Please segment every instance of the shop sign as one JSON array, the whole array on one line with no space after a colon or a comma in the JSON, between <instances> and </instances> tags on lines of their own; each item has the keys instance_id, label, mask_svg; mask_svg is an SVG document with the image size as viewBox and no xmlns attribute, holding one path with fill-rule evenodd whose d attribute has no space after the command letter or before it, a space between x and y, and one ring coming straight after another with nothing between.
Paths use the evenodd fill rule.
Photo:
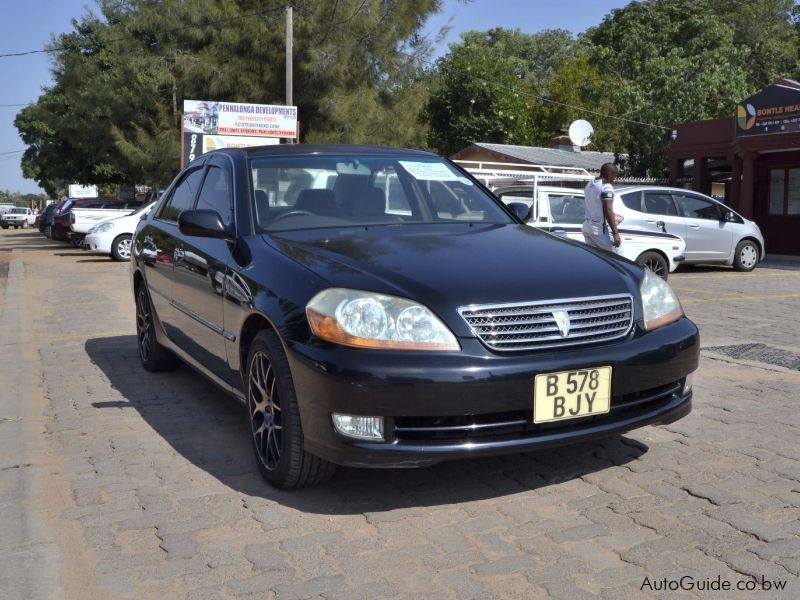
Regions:
<instances>
[{"instance_id":1,"label":"shop sign","mask_svg":"<svg viewBox=\"0 0 800 600\"><path fill-rule=\"evenodd\" d=\"M89 198L98 198L98 187L95 185L90 185L70 184L68 190L69 197L78 199Z\"/></svg>"},{"instance_id":2,"label":"shop sign","mask_svg":"<svg viewBox=\"0 0 800 600\"><path fill-rule=\"evenodd\" d=\"M779 84L775 84L766 88L737 105L736 114L736 135L740 137L758 135L800 132L800 88Z\"/></svg>"}]
</instances>

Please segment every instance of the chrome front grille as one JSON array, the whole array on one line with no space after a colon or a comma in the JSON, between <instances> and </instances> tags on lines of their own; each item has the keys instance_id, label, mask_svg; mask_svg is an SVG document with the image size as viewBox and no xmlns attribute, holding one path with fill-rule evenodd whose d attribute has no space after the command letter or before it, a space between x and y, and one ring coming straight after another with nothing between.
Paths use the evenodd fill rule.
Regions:
<instances>
[{"instance_id":1,"label":"chrome front grille","mask_svg":"<svg viewBox=\"0 0 800 600\"><path fill-rule=\"evenodd\" d=\"M493 305L475 305L458 308L459 312L478 338L491 349L505 352L598 343L623 337L627 334L633 324L633 304L631 295L619 295L536 302Z\"/></svg>"}]
</instances>

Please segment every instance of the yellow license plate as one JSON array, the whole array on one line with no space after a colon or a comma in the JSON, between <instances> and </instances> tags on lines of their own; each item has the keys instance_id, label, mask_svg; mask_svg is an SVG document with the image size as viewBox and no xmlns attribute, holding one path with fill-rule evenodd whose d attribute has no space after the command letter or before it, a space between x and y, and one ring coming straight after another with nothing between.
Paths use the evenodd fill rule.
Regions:
<instances>
[{"instance_id":1,"label":"yellow license plate","mask_svg":"<svg viewBox=\"0 0 800 600\"><path fill-rule=\"evenodd\" d=\"M534 423L543 423L606 413L610 411L611 383L612 368L608 366L536 375L534 382Z\"/></svg>"}]
</instances>

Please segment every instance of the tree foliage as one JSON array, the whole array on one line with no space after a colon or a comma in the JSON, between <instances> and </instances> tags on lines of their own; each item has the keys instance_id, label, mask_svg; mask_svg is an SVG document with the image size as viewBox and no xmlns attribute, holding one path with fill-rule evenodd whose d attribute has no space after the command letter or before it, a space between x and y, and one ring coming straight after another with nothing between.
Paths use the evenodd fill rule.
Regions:
<instances>
[{"instance_id":1,"label":"tree foliage","mask_svg":"<svg viewBox=\"0 0 800 600\"><path fill-rule=\"evenodd\" d=\"M54 84L45 91L36 104L21 110L15 122L28 149L23 158L23 172L51 192L65 181L100 183L138 182L162 185L178 170L180 114L183 98L239 102L283 104L285 91L285 1L271 0L98 0L98 11L73 22L74 31L58 36L52 42ZM425 133L417 118L422 91L420 61L430 50L420 32L426 17L440 8L441 0L338 0L334 3L309 1L294 2L294 103L298 105L302 137L307 141L384 143L396 145L422 145Z\"/></svg>"},{"instance_id":2,"label":"tree foliage","mask_svg":"<svg viewBox=\"0 0 800 600\"><path fill-rule=\"evenodd\" d=\"M487 32L472 31L462 34L462 42L451 45L449 54L439 60L431 77L432 87L425 114L430 126L429 143L443 154L450 154L475 141L526 145L537 141L541 136L540 122L537 118L537 93L546 88L547 82L569 57L573 40L568 32L560 30L547 30L530 36L517 30L493 29Z\"/></svg>"},{"instance_id":3,"label":"tree foliage","mask_svg":"<svg viewBox=\"0 0 800 600\"><path fill-rule=\"evenodd\" d=\"M514 143L527 140L543 146L576 118L588 118L596 126L592 148L626 154L631 174L663 175L667 170L665 150L674 123L733 115L735 103L781 77L798 77L800 52L800 11L793 0L648 0L633 2L608 14L600 23L574 40L565 32L546 32L530 35L515 31L468 32L437 64L431 75L434 84L427 110L431 127L429 141L440 152L451 153L475 141ZM508 105L515 107L513 126L508 122ZM485 98L476 94L484 85L488 81ZM531 47L546 48L545 52L530 52ZM518 96L526 99L515 104L510 101Z\"/></svg>"}]
</instances>

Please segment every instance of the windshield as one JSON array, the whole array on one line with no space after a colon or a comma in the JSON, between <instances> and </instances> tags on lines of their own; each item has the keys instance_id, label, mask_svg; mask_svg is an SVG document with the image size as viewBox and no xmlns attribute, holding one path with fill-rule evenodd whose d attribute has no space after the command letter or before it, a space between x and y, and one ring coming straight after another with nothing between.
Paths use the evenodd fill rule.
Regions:
<instances>
[{"instance_id":1,"label":"windshield","mask_svg":"<svg viewBox=\"0 0 800 600\"><path fill-rule=\"evenodd\" d=\"M127 216L141 215L148 214L152 208L156 203L156 201L154 201L141 207L136 208L130 213Z\"/></svg>"},{"instance_id":2,"label":"windshield","mask_svg":"<svg viewBox=\"0 0 800 600\"><path fill-rule=\"evenodd\" d=\"M15 208L10 211L8 211L12 214L24 214L26 213L26 209L22 208Z\"/></svg>"},{"instance_id":3,"label":"windshield","mask_svg":"<svg viewBox=\"0 0 800 600\"><path fill-rule=\"evenodd\" d=\"M420 223L513 223L512 219L493 198L441 158L400 155L367 155L363 156L300 156L288 158L257 158L250 160L257 226L264 231L334 227Z\"/></svg>"}]
</instances>

